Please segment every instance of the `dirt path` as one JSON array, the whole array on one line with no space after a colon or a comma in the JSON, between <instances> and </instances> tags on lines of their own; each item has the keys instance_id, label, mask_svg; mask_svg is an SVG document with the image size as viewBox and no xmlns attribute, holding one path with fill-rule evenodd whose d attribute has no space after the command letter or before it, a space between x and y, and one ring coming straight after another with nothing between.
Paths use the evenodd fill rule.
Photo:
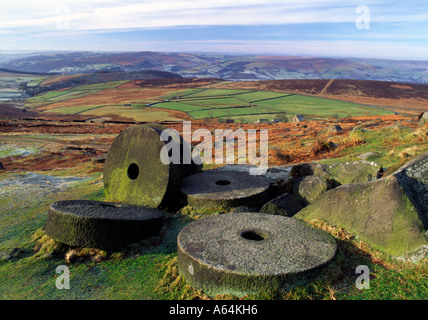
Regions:
<instances>
[{"instance_id":1,"label":"dirt path","mask_svg":"<svg viewBox=\"0 0 428 320\"><path fill-rule=\"evenodd\" d=\"M330 79L321 91L320 94L325 94L325 93L330 85L333 83L334 79Z\"/></svg>"}]
</instances>

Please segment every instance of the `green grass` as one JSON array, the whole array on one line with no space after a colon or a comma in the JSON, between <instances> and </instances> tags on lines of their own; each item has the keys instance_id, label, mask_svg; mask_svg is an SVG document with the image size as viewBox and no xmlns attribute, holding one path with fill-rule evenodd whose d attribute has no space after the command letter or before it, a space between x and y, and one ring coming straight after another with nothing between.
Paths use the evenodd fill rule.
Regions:
<instances>
[{"instance_id":1,"label":"green grass","mask_svg":"<svg viewBox=\"0 0 428 320\"><path fill-rule=\"evenodd\" d=\"M197 106L190 104L179 102L174 102L169 102L157 103L151 107L149 108L158 108L175 110L185 112L190 112L197 111L202 109L204 109L199 106Z\"/></svg>"},{"instance_id":2,"label":"green grass","mask_svg":"<svg viewBox=\"0 0 428 320\"><path fill-rule=\"evenodd\" d=\"M428 151L428 145L424 139L421 139L412 135L413 130L409 128L401 131L391 131L387 129L361 132L356 133L365 141L365 143L343 150L339 158L322 160L319 162L332 163L338 163L342 162L360 160L360 155L367 152L376 151L377 154L367 159L381 164L386 171L390 173L397 169L407 160L409 156L399 155L404 150L410 148L411 156Z\"/></svg>"},{"instance_id":3,"label":"green grass","mask_svg":"<svg viewBox=\"0 0 428 320\"><path fill-rule=\"evenodd\" d=\"M107 89L111 89L116 87L128 81L114 81L105 83L86 85L82 85L68 90L64 90L60 91L56 90L46 92L27 99L27 104L32 107L42 106L42 105L64 101L83 97L87 95L101 91ZM73 114L75 110L71 109L71 114ZM66 111L60 113L67 114Z\"/></svg>"},{"instance_id":4,"label":"green grass","mask_svg":"<svg viewBox=\"0 0 428 320\"><path fill-rule=\"evenodd\" d=\"M190 95L188 95L184 98L190 98L205 97L209 97L228 96L242 93L249 92L249 90L245 90L225 89L204 89Z\"/></svg>"},{"instance_id":5,"label":"green grass","mask_svg":"<svg viewBox=\"0 0 428 320\"><path fill-rule=\"evenodd\" d=\"M65 114L63 115L70 114L76 114L80 113L97 108L103 107L101 106L79 106L77 107L63 107L46 110L45 112L52 113Z\"/></svg>"},{"instance_id":6,"label":"green grass","mask_svg":"<svg viewBox=\"0 0 428 320\"><path fill-rule=\"evenodd\" d=\"M84 91L72 90L66 90L62 91L51 91L29 98L26 102L27 106L34 107L45 105L58 102L65 101L78 98L94 93L99 92L99 90L88 90Z\"/></svg>"},{"instance_id":7,"label":"green grass","mask_svg":"<svg viewBox=\"0 0 428 320\"><path fill-rule=\"evenodd\" d=\"M289 94L277 92L263 91L257 91L255 92L245 93L237 95L236 97L240 99L242 99L249 102L266 99L270 99L274 98L281 97Z\"/></svg>"},{"instance_id":8,"label":"green grass","mask_svg":"<svg viewBox=\"0 0 428 320\"><path fill-rule=\"evenodd\" d=\"M124 106L110 105L108 106L104 106L97 108L90 108L86 111L82 111L78 114L96 116L106 116L114 114L120 116L136 120L137 121L159 121L166 120L177 121L180 120L170 115L167 110L162 110L157 108L149 107L145 107L141 108L133 106Z\"/></svg>"},{"instance_id":9,"label":"green grass","mask_svg":"<svg viewBox=\"0 0 428 320\"><path fill-rule=\"evenodd\" d=\"M73 90L78 91L97 90L97 91L102 90L115 88L129 81L127 80L123 81L115 81L102 83L86 85L76 86L78 87L73 88Z\"/></svg>"},{"instance_id":10,"label":"green grass","mask_svg":"<svg viewBox=\"0 0 428 320\"><path fill-rule=\"evenodd\" d=\"M266 110L266 109L254 107L237 108L231 107L233 108L225 108L219 109L221 108L207 109L188 113L193 117L197 119L209 118L214 117L229 117L233 118L238 116L244 116L254 114L263 114Z\"/></svg>"},{"instance_id":11,"label":"green grass","mask_svg":"<svg viewBox=\"0 0 428 320\"><path fill-rule=\"evenodd\" d=\"M322 98L277 92L227 89L207 89L196 88L192 89L174 91L150 102L159 102L149 108L160 108L185 112L196 119L229 117L237 121L250 122L261 117L272 119L279 113L284 112L288 114L302 114L309 118L315 119L320 118L377 115L388 115L394 112L379 108L374 108L353 103ZM27 106L34 107L79 98L89 94L117 87L127 81L115 81L99 84L79 86L73 89L64 91L52 91L27 99ZM127 117L145 120L139 110L130 111L127 106L114 106L113 114L126 114ZM90 106L70 107L55 109L50 111L63 114L75 114L87 111L93 113ZM135 104L144 105L147 101L140 102L136 101ZM251 108L240 108L244 106L251 106ZM159 122L161 118L155 119Z\"/></svg>"},{"instance_id":12,"label":"green grass","mask_svg":"<svg viewBox=\"0 0 428 320\"><path fill-rule=\"evenodd\" d=\"M60 96L67 94L68 94L73 91L68 90L66 91L49 91L45 93L39 95L30 99L37 100L47 100Z\"/></svg>"},{"instance_id":13,"label":"green grass","mask_svg":"<svg viewBox=\"0 0 428 320\"><path fill-rule=\"evenodd\" d=\"M168 95L172 99L177 96L182 97L179 99L175 99L169 102L156 104L153 107L172 109L186 112L196 119L210 118L215 117L230 117L236 120L245 116L248 122L251 118L250 115L269 115L268 118L274 118L277 113L284 112L291 114L302 114L314 118L358 116L373 115L384 115L393 114L392 112L384 109L374 108L362 105L329 99L291 94L265 91L252 91L225 89L207 89L194 93L189 92L186 96L182 96L178 92ZM251 104L252 108L235 108Z\"/></svg>"},{"instance_id":14,"label":"green grass","mask_svg":"<svg viewBox=\"0 0 428 320\"><path fill-rule=\"evenodd\" d=\"M54 97L48 99L50 103L65 101L78 98L94 93L101 91L99 90L89 90L81 91L75 90L71 90L66 93L65 94Z\"/></svg>"}]
</instances>

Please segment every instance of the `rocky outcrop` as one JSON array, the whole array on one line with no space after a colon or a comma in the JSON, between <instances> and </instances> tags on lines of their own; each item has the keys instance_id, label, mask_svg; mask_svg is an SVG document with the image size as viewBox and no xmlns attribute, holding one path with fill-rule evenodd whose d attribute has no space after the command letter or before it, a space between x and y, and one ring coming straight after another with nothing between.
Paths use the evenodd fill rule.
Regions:
<instances>
[{"instance_id":1,"label":"rocky outcrop","mask_svg":"<svg viewBox=\"0 0 428 320\"><path fill-rule=\"evenodd\" d=\"M426 230L428 223L427 205L428 199L428 151L387 177L372 181L360 183L346 184L333 189L325 193L316 201L306 207L293 217L305 220L319 219L333 225L342 227L362 240L394 256L410 256L421 247L428 245Z\"/></svg>"},{"instance_id":2,"label":"rocky outcrop","mask_svg":"<svg viewBox=\"0 0 428 320\"><path fill-rule=\"evenodd\" d=\"M329 189L331 189L331 186L326 179L321 177L315 176L304 176L298 178L293 182L292 187L293 194L301 200L304 205L308 205L308 204L313 202Z\"/></svg>"},{"instance_id":3,"label":"rocky outcrop","mask_svg":"<svg viewBox=\"0 0 428 320\"><path fill-rule=\"evenodd\" d=\"M336 134L342 132L343 130L340 125L336 124L332 125L330 125L321 130L318 134L318 136L330 134Z\"/></svg>"},{"instance_id":4,"label":"rocky outcrop","mask_svg":"<svg viewBox=\"0 0 428 320\"><path fill-rule=\"evenodd\" d=\"M428 227L428 152L427 152L413 159L392 174L398 181L400 185L403 189L416 208L419 214L419 216L427 229Z\"/></svg>"},{"instance_id":5,"label":"rocky outcrop","mask_svg":"<svg viewBox=\"0 0 428 320\"><path fill-rule=\"evenodd\" d=\"M282 215L291 217L302 209L304 206L300 200L291 194L287 193L280 196L268 202L261 208L260 212L269 214L278 215Z\"/></svg>"},{"instance_id":6,"label":"rocky outcrop","mask_svg":"<svg viewBox=\"0 0 428 320\"><path fill-rule=\"evenodd\" d=\"M314 163L306 163L293 166L290 172L291 177L307 176L314 175L325 179L334 187L344 184L351 183L358 183L372 181L380 177L380 173L383 171L382 166L374 162L363 160L356 161L333 164L327 164L312 162Z\"/></svg>"},{"instance_id":7,"label":"rocky outcrop","mask_svg":"<svg viewBox=\"0 0 428 320\"><path fill-rule=\"evenodd\" d=\"M426 125L424 124L428 123L428 112L424 112L420 114L418 118L419 122L418 120L418 125L421 126Z\"/></svg>"}]
</instances>

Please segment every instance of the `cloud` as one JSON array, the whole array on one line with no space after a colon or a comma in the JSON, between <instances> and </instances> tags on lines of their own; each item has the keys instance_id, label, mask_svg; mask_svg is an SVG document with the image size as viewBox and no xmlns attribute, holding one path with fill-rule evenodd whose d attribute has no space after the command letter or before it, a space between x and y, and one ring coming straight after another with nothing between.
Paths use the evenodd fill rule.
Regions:
<instances>
[{"instance_id":1,"label":"cloud","mask_svg":"<svg viewBox=\"0 0 428 320\"><path fill-rule=\"evenodd\" d=\"M8 0L2 0L0 15L0 42L4 48L26 47L30 49L37 47L82 50L107 50L112 46L126 50L251 52L270 53L294 53L372 56L427 57L426 51L427 39L423 32L428 24L428 3L415 0L392 3L386 0L201 0ZM370 30L358 31L355 25L358 14L355 9L362 4L369 8ZM191 39L201 39L201 41L185 41Z\"/></svg>"},{"instance_id":2,"label":"cloud","mask_svg":"<svg viewBox=\"0 0 428 320\"><path fill-rule=\"evenodd\" d=\"M384 58L395 59L428 59L426 46L422 45L413 45L405 46L395 43L386 43L366 41L349 41L345 40L333 41L316 40L298 41L265 40L239 41L224 39L226 40L192 41L186 41L181 44L183 50L187 48L188 51L199 51L203 49L213 52L225 52L263 54L266 53L278 54L315 56L358 57Z\"/></svg>"},{"instance_id":3,"label":"cloud","mask_svg":"<svg viewBox=\"0 0 428 320\"><path fill-rule=\"evenodd\" d=\"M0 29L13 29L28 28L55 29L59 21L68 20L71 29L80 30L95 30L104 29L109 30L133 28L160 28L186 26L250 25L302 24L307 23L333 23L354 22L356 18L355 8L362 2L353 0L346 1L336 0L315 0L303 1L293 0L289 1L283 0L218 0L214 1L174 0L119 1L107 0L73 1L69 0L55 1L50 0L44 1L25 0L17 1L6 0L0 13ZM371 10L371 21L389 22L394 21L406 22L428 21L428 14L426 10L409 11L412 6L402 6L398 7L381 1L368 1L368 6Z\"/></svg>"}]
</instances>

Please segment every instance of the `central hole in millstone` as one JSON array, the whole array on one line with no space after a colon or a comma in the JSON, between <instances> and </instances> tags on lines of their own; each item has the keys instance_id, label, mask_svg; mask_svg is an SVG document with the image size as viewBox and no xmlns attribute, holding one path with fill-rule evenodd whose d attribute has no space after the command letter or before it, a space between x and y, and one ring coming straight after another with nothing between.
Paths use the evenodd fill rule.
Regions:
<instances>
[{"instance_id":1,"label":"central hole in millstone","mask_svg":"<svg viewBox=\"0 0 428 320\"><path fill-rule=\"evenodd\" d=\"M131 164L130 164L127 171L127 176L128 174L129 179L134 180L138 178L139 174L139 168L137 164L133 163Z\"/></svg>"},{"instance_id":2,"label":"central hole in millstone","mask_svg":"<svg viewBox=\"0 0 428 320\"><path fill-rule=\"evenodd\" d=\"M218 185L229 185L231 182L227 180L217 180L215 183Z\"/></svg>"},{"instance_id":3,"label":"central hole in millstone","mask_svg":"<svg viewBox=\"0 0 428 320\"><path fill-rule=\"evenodd\" d=\"M264 233L252 230L247 230L249 231L244 231L239 235L245 239L255 241L261 241L266 239L267 235L264 234Z\"/></svg>"}]
</instances>

